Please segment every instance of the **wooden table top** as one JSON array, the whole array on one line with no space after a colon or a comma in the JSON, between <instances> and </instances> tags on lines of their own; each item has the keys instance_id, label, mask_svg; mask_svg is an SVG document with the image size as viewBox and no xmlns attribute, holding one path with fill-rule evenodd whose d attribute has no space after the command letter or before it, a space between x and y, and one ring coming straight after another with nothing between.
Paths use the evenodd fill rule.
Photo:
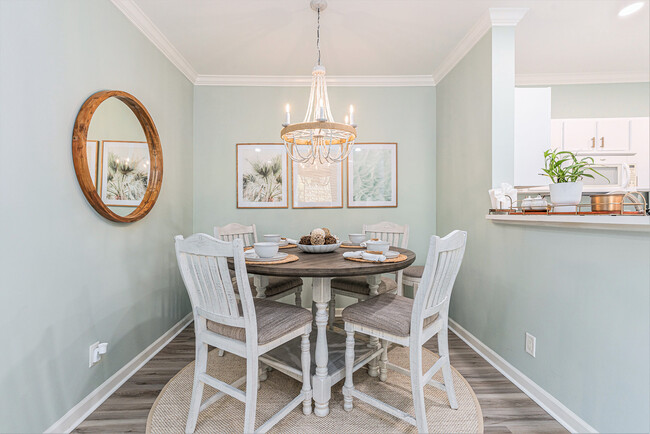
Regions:
<instances>
[{"instance_id":1,"label":"wooden table top","mask_svg":"<svg viewBox=\"0 0 650 434\"><path fill-rule=\"evenodd\" d=\"M248 273L261 275L276 276L319 277L343 277L378 274L393 272L406 268L414 262L416 257L415 253L407 249L392 247L390 249L401 253L407 256L406 260L395 263L369 263L346 260L341 255L345 252L356 250L340 248L330 253L309 253L303 252L297 248L282 249L281 252L297 255L300 260L289 263L275 265L271 264L266 265L250 263L246 263ZM229 259L229 268L234 269L233 263Z\"/></svg>"}]
</instances>

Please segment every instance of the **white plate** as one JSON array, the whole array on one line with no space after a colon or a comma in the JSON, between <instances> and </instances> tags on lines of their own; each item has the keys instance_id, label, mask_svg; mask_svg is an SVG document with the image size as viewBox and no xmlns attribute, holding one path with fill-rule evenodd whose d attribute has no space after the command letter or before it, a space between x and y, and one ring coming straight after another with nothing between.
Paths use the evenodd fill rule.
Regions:
<instances>
[{"instance_id":1,"label":"white plate","mask_svg":"<svg viewBox=\"0 0 650 434\"><path fill-rule=\"evenodd\" d=\"M395 258L399 256L399 252L388 250L390 251L385 252L384 255L387 259L390 259Z\"/></svg>"},{"instance_id":2,"label":"white plate","mask_svg":"<svg viewBox=\"0 0 650 434\"><path fill-rule=\"evenodd\" d=\"M288 255L287 253L279 252L274 256L270 258L260 258L254 250L250 250L246 252L245 257L246 261L255 262L274 262L279 261L285 259ZM251 251L253 253L247 253Z\"/></svg>"},{"instance_id":3,"label":"white plate","mask_svg":"<svg viewBox=\"0 0 650 434\"><path fill-rule=\"evenodd\" d=\"M282 240L278 243L279 247L281 247L285 246L289 244L287 240Z\"/></svg>"}]
</instances>

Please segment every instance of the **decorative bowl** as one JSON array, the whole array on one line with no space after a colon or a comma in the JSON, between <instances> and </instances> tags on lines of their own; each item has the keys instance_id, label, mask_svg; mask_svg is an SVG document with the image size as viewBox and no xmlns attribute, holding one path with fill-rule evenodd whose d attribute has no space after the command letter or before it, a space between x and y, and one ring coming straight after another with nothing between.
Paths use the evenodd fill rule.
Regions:
<instances>
[{"instance_id":1,"label":"decorative bowl","mask_svg":"<svg viewBox=\"0 0 650 434\"><path fill-rule=\"evenodd\" d=\"M261 258L271 258L277 254L279 247L278 243L270 242L258 242L254 244L254 249L256 254Z\"/></svg>"},{"instance_id":2,"label":"decorative bowl","mask_svg":"<svg viewBox=\"0 0 650 434\"><path fill-rule=\"evenodd\" d=\"M298 244L297 246L301 251L309 253L327 253L332 252L340 247L341 243L340 242L335 244L311 245Z\"/></svg>"},{"instance_id":3,"label":"decorative bowl","mask_svg":"<svg viewBox=\"0 0 650 434\"><path fill-rule=\"evenodd\" d=\"M366 234L349 234L348 236L351 243L357 245L362 242L366 240Z\"/></svg>"},{"instance_id":4,"label":"decorative bowl","mask_svg":"<svg viewBox=\"0 0 650 434\"><path fill-rule=\"evenodd\" d=\"M263 236L266 242L269 242L280 243L281 239L281 235L277 234L265 234Z\"/></svg>"}]
</instances>

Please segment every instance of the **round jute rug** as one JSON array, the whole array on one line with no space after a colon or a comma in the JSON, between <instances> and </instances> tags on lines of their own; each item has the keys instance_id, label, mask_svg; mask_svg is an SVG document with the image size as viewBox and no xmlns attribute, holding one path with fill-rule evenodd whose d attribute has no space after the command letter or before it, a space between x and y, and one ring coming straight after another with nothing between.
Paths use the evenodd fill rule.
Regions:
<instances>
[{"instance_id":1,"label":"round jute rug","mask_svg":"<svg viewBox=\"0 0 650 434\"><path fill-rule=\"evenodd\" d=\"M413 426L356 399L353 410L349 412L343 411L342 381L333 386L330 404L330 414L326 417L304 416L301 404L271 429L271 433L373 433L418 432ZM457 410L450 409L446 393L431 386L425 386L425 399L429 431L444 433L470 433L483 432L483 417L477 398L467 381L452 367L454 385L459 405ZM154 403L147 420L147 434L176 434L184 432L192 389L194 362L185 367L167 383ZM380 382L377 377L370 377L365 369L361 369L354 374L355 388L414 415L409 377L389 370L386 382ZM257 401L256 428L295 397L300 390L302 384L274 369L268 375L268 379L260 384ZM234 433L243 431L244 403L226 396L199 414L196 433ZM223 357L218 357L216 350L209 352L208 373L223 381L231 383L245 374L245 360L228 353ZM409 348L396 347L389 351L389 362L409 369ZM439 357L433 353L423 348L424 369L431 367ZM216 392L211 387L205 386L203 401ZM433 378L442 382L442 375L439 371Z\"/></svg>"}]
</instances>

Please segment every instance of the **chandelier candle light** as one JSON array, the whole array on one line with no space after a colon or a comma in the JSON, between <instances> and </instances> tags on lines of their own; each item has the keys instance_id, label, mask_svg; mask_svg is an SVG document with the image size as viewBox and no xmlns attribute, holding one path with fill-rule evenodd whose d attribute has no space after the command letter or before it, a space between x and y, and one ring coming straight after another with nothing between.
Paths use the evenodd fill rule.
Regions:
<instances>
[{"instance_id":1,"label":"chandelier candle light","mask_svg":"<svg viewBox=\"0 0 650 434\"><path fill-rule=\"evenodd\" d=\"M285 120L281 134L287 153L292 160L301 163L312 163L317 160L321 163L330 162L330 163L344 161L350 153L357 137L356 125L354 121L354 108L350 106L349 115L345 117L345 123L336 123L331 113L325 77L326 71L320 62L320 14L327 6L327 2L323 0L310 0L311 8L317 12L317 46L318 58L317 63L312 72L311 90L307 110L303 122L291 124L290 105L286 104Z\"/></svg>"}]
</instances>

